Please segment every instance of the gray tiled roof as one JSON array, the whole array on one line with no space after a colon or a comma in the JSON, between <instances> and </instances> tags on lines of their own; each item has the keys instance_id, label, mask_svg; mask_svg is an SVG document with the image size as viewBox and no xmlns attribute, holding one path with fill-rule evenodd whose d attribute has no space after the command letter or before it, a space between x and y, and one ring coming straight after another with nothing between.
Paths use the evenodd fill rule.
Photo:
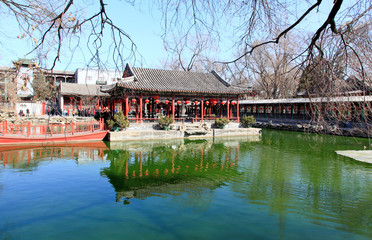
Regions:
<instances>
[{"instance_id":1,"label":"gray tiled roof","mask_svg":"<svg viewBox=\"0 0 372 240\"><path fill-rule=\"evenodd\" d=\"M304 98L298 98L276 99L271 99L249 100L242 100L238 102L241 104L283 104L304 103L317 103L338 102L372 102L372 96L342 96L338 97L328 97Z\"/></svg>"},{"instance_id":2,"label":"gray tiled roof","mask_svg":"<svg viewBox=\"0 0 372 240\"><path fill-rule=\"evenodd\" d=\"M90 84L82 84L70 83L66 83L62 82L61 84L60 82L60 93L63 95L69 95L88 96L109 96L109 94L101 92L100 89L100 85Z\"/></svg>"},{"instance_id":3,"label":"gray tiled roof","mask_svg":"<svg viewBox=\"0 0 372 240\"><path fill-rule=\"evenodd\" d=\"M230 94L241 94L248 93L250 90L246 88L241 88L232 86L226 82L215 72L207 73L189 72L169 70L151 69L130 67L128 64L126 70L133 76L131 77L125 78L117 83L118 86L134 90L148 91L169 92L205 93Z\"/></svg>"}]
</instances>

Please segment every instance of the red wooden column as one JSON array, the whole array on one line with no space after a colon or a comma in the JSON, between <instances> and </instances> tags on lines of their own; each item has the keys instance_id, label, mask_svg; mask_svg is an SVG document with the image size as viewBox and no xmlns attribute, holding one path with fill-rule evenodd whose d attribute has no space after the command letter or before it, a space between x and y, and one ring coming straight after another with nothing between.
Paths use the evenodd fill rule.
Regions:
<instances>
[{"instance_id":1,"label":"red wooden column","mask_svg":"<svg viewBox=\"0 0 372 240\"><path fill-rule=\"evenodd\" d=\"M239 119L240 121L239 116L239 111L240 113L239 104L239 97L237 97L237 108L236 112L237 110L236 116L237 114L236 118L237 116L237 121L239 124Z\"/></svg>"},{"instance_id":2,"label":"red wooden column","mask_svg":"<svg viewBox=\"0 0 372 240\"><path fill-rule=\"evenodd\" d=\"M203 122L204 114L204 100L202 95L201 97L201 104L200 102L201 106L201 112L200 110L201 114L201 122Z\"/></svg>"},{"instance_id":3,"label":"red wooden column","mask_svg":"<svg viewBox=\"0 0 372 240\"><path fill-rule=\"evenodd\" d=\"M140 93L140 108L139 106L140 110L140 123L144 122L143 121L143 110L142 112L143 108L143 95L144 94Z\"/></svg>"},{"instance_id":4,"label":"red wooden column","mask_svg":"<svg viewBox=\"0 0 372 240\"><path fill-rule=\"evenodd\" d=\"M132 102L135 109L136 121L137 124L138 122L138 114L139 116L138 111L138 102L136 106L136 101L134 102Z\"/></svg>"},{"instance_id":5,"label":"red wooden column","mask_svg":"<svg viewBox=\"0 0 372 240\"><path fill-rule=\"evenodd\" d=\"M70 97L70 109L73 109L73 97Z\"/></svg>"},{"instance_id":6,"label":"red wooden column","mask_svg":"<svg viewBox=\"0 0 372 240\"><path fill-rule=\"evenodd\" d=\"M221 98L220 103L220 118L222 118L223 112L223 107L224 105L222 103L223 100Z\"/></svg>"},{"instance_id":7,"label":"red wooden column","mask_svg":"<svg viewBox=\"0 0 372 240\"><path fill-rule=\"evenodd\" d=\"M82 97L80 97L79 102L79 109L82 110L82 105L83 105L82 101Z\"/></svg>"},{"instance_id":8,"label":"red wooden column","mask_svg":"<svg viewBox=\"0 0 372 240\"><path fill-rule=\"evenodd\" d=\"M172 96L172 117L174 123L175 113L175 104L174 93Z\"/></svg>"},{"instance_id":9,"label":"red wooden column","mask_svg":"<svg viewBox=\"0 0 372 240\"><path fill-rule=\"evenodd\" d=\"M42 102L42 115L45 115L45 109L46 103L44 102ZM63 105L63 107L64 107L64 106Z\"/></svg>"},{"instance_id":10,"label":"red wooden column","mask_svg":"<svg viewBox=\"0 0 372 240\"><path fill-rule=\"evenodd\" d=\"M100 104L99 101L99 97L97 100L96 109L99 109Z\"/></svg>"},{"instance_id":11,"label":"red wooden column","mask_svg":"<svg viewBox=\"0 0 372 240\"><path fill-rule=\"evenodd\" d=\"M227 97L227 102L226 100L227 108L227 119L231 118L230 117L230 108L229 104L230 106L229 97Z\"/></svg>"},{"instance_id":12,"label":"red wooden column","mask_svg":"<svg viewBox=\"0 0 372 240\"><path fill-rule=\"evenodd\" d=\"M154 100L152 97L149 103L150 105L150 111L149 109L150 113L149 111L150 115L149 113L150 118L153 117L153 110Z\"/></svg>"},{"instance_id":13,"label":"red wooden column","mask_svg":"<svg viewBox=\"0 0 372 240\"><path fill-rule=\"evenodd\" d=\"M129 115L129 104L128 103L129 99L127 94L125 97L125 116L128 117Z\"/></svg>"},{"instance_id":14,"label":"red wooden column","mask_svg":"<svg viewBox=\"0 0 372 240\"><path fill-rule=\"evenodd\" d=\"M194 102L195 105L195 119L197 122L197 105L195 102L197 102L197 101Z\"/></svg>"}]
</instances>

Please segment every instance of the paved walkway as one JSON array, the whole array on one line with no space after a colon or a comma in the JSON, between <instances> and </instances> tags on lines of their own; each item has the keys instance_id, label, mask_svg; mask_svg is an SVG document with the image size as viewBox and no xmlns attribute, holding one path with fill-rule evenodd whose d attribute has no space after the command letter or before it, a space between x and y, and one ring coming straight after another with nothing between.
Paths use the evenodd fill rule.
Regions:
<instances>
[{"instance_id":1,"label":"paved walkway","mask_svg":"<svg viewBox=\"0 0 372 240\"><path fill-rule=\"evenodd\" d=\"M372 164L372 150L347 150L343 151L336 151L337 154L345 156L361 162L364 162Z\"/></svg>"}]
</instances>

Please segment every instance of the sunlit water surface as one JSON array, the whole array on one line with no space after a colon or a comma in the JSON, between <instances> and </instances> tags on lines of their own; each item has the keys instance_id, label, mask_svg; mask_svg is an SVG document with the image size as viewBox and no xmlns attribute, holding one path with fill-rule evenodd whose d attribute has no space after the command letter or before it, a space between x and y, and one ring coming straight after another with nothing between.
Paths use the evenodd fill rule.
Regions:
<instances>
[{"instance_id":1,"label":"sunlit water surface","mask_svg":"<svg viewBox=\"0 0 372 240\"><path fill-rule=\"evenodd\" d=\"M59 146L5 151L1 152L0 179L0 239L195 239L372 239L372 166L336 154L334 150L361 149L369 144L367 140L279 131L264 130L262 137L200 140L175 140L164 142L150 142L78 144L74 147Z\"/></svg>"}]
</instances>

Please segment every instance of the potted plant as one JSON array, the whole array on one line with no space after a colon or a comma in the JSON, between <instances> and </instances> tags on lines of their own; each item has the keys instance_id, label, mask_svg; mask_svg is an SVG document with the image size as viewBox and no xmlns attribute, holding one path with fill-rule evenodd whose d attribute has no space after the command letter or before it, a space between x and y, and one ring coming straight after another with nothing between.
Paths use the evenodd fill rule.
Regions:
<instances>
[{"instance_id":1,"label":"potted plant","mask_svg":"<svg viewBox=\"0 0 372 240\"><path fill-rule=\"evenodd\" d=\"M219 118L215 119L215 121L214 125L217 127L221 128L221 129L225 128L225 127L230 121L225 117L221 118Z\"/></svg>"},{"instance_id":2,"label":"potted plant","mask_svg":"<svg viewBox=\"0 0 372 240\"><path fill-rule=\"evenodd\" d=\"M120 131L118 130L126 129L129 125L130 123L127 117L120 111L116 113L115 112L114 119L107 120L107 123L110 128L111 129L115 131Z\"/></svg>"},{"instance_id":3,"label":"potted plant","mask_svg":"<svg viewBox=\"0 0 372 240\"><path fill-rule=\"evenodd\" d=\"M253 115L247 116L248 115L244 115L241 119L242 126L245 127L252 127L253 124L256 123L256 120Z\"/></svg>"},{"instance_id":4,"label":"potted plant","mask_svg":"<svg viewBox=\"0 0 372 240\"><path fill-rule=\"evenodd\" d=\"M169 129L169 125L173 123L173 119L172 115L169 117L160 115L160 119L158 120L159 128L162 129L167 130Z\"/></svg>"}]
</instances>

